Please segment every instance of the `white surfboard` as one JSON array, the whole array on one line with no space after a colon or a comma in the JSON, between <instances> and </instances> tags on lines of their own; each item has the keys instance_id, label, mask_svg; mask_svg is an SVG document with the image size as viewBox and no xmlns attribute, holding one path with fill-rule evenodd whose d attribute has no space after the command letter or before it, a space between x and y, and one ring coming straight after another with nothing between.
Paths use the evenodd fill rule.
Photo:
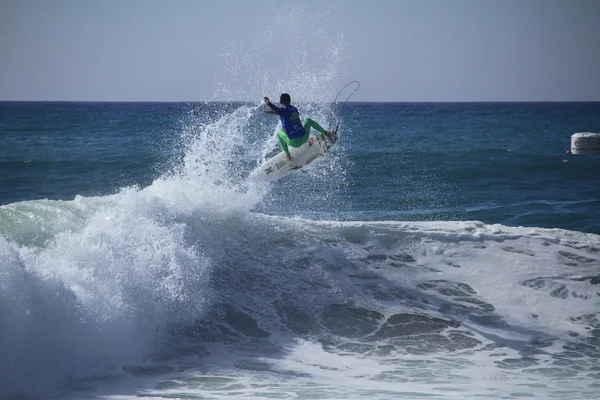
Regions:
<instances>
[{"instance_id":1,"label":"white surfboard","mask_svg":"<svg viewBox=\"0 0 600 400\"><path fill-rule=\"evenodd\" d=\"M334 133L330 136L322 134L311 137L305 144L298 148L289 147L291 160L285 160L285 154L283 151L278 154L261 165L251 172L248 179L258 181L274 181L290 174L294 171L303 168L319 157L325 154L337 140L337 133Z\"/></svg>"}]
</instances>

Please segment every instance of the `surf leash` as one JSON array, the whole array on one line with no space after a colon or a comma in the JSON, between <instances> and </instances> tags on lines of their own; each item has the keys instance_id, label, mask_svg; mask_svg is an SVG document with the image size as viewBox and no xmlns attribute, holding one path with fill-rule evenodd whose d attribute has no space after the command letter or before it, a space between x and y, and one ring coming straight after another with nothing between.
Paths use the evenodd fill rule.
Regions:
<instances>
[{"instance_id":1,"label":"surf leash","mask_svg":"<svg viewBox=\"0 0 600 400\"><path fill-rule=\"evenodd\" d=\"M336 132L337 133L339 126L341 122L341 118L345 109L347 103L354 93L359 89L360 85L361 84L357 81L352 81L347 84L339 91L334 100L333 103L336 104L339 96L347 87L353 84L356 84L356 88L351 92L345 100L338 116L337 123L334 132Z\"/></svg>"}]
</instances>

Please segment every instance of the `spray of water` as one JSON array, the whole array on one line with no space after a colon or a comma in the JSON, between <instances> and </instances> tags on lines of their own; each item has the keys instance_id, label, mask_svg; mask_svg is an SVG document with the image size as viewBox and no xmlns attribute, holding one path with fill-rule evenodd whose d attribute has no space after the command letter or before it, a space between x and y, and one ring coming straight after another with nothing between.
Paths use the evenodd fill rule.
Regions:
<instances>
[{"instance_id":1,"label":"spray of water","mask_svg":"<svg viewBox=\"0 0 600 400\"><path fill-rule=\"evenodd\" d=\"M127 189L118 194L102 198L80 198L75 208L95 210L70 221L68 229L49 237L43 245L29 246L18 244L19 238L12 240L0 239L0 314L4 323L0 343L3 359L0 368L3 384L0 393L17 393L21 390L39 390L43 393L56 379L66 376L74 377L94 374L119 373L121 366L143 362L173 325L185 324L202 314L209 301L210 291L206 280L211 267L210 260L203 255L202 246L189 242L185 224L177 222L178 216L149 191ZM51 218L40 224L52 226L55 221ZM30 383L37 382L34 389Z\"/></svg>"},{"instance_id":2,"label":"spray of water","mask_svg":"<svg viewBox=\"0 0 600 400\"><path fill-rule=\"evenodd\" d=\"M223 69L215 78L216 83L215 98L221 100L240 100L250 102L256 109L254 117L250 120L255 126L249 130L251 139L246 150L252 168L281 151L275 133L282 128L277 118L262 115L262 97L267 96L276 102L282 92L291 94L292 102L300 111L302 118L310 117L326 128L333 128L337 109L331 102L338 91L347 81L344 70L347 59L344 36L332 30L330 12L301 5L288 7L266 8L264 14L269 17L265 29L224 48L218 60ZM332 197L345 182L344 172L348 166L348 161L344 156L342 139L329 154L316 162L312 166L286 181L283 190L296 193L297 203L288 205L292 211L300 204L325 201L332 204L331 209L341 208ZM262 193L263 202L269 202L271 193ZM311 188L309 197L305 196L307 185ZM343 122L339 137L344 135Z\"/></svg>"}]
</instances>

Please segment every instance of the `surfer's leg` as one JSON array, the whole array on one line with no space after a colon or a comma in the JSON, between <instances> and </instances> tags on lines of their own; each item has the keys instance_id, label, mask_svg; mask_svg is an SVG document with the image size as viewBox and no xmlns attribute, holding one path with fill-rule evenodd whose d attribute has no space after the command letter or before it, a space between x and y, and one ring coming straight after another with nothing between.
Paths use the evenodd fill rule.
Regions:
<instances>
[{"instance_id":1,"label":"surfer's leg","mask_svg":"<svg viewBox=\"0 0 600 400\"><path fill-rule=\"evenodd\" d=\"M288 141L290 140L287 136L284 130L283 129L277 132L279 142L281 146L287 157L290 157L290 155L288 147Z\"/></svg>"},{"instance_id":2,"label":"surfer's leg","mask_svg":"<svg viewBox=\"0 0 600 400\"><path fill-rule=\"evenodd\" d=\"M298 148L300 147L307 142L309 138L309 134L307 133L305 133L302 137L293 139L289 139L289 137L287 143L290 147Z\"/></svg>"},{"instance_id":3,"label":"surfer's leg","mask_svg":"<svg viewBox=\"0 0 600 400\"><path fill-rule=\"evenodd\" d=\"M326 133L326 130L322 127L315 121L310 118L307 118L303 120L302 124L305 129L305 131L308 135L310 133L310 129L312 128L318 131L319 133L324 134Z\"/></svg>"}]
</instances>

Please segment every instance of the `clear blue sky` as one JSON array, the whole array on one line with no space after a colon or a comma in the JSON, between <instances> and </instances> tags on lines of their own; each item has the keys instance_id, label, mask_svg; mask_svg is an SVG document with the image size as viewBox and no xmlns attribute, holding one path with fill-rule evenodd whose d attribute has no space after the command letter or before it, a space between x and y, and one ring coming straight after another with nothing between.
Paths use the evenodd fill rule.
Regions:
<instances>
[{"instance_id":1,"label":"clear blue sky","mask_svg":"<svg viewBox=\"0 0 600 400\"><path fill-rule=\"evenodd\" d=\"M354 100L366 101L600 101L600 0L308 0L304 1L210 0L0 0L0 100L170 101L253 100L285 90L307 98L312 96L328 98L347 81L357 79L362 85Z\"/></svg>"}]
</instances>

